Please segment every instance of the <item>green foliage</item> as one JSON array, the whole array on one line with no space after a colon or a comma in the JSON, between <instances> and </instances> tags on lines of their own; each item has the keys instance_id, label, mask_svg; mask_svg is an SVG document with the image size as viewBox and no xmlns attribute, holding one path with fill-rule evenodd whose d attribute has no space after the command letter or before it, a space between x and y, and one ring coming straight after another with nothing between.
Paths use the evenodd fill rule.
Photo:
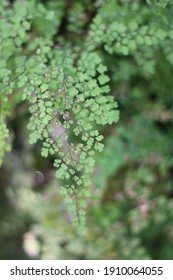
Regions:
<instances>
[{"instance_id":1,"label":"green foliage","mask_svg":"<svg viewBox=\"0 0 173 280\"><path fill-rule=\"evenodd\" d=\"M107 95L109 88L107 84L110 80L106 73L106 68L103 64L102 60L96 51L84 51L80 45L76 51L73 47L68 46L68 41L63 43L64 47L56 49L53 45L54 44L53 37L59 25L62 13L57 13L53 11L54 5L50 3L47 8L52 10L47 12L44 6L33 1L30 3L24 1L24 5L19 7L20 1L16 1L12 7L8 9L9 14L3 14L4 26L1 33L2 43L2 53L4 60L4 64L2 70L2 83L1 94L5 96L10 93L16 94L16 91L20 91L19 98L23 101L28 101L30 105L29 110L31 115L28 127L31 131L30 138L30 143L35 143L39 140L43 141L43 145L41 153L43 157L48 157L48 155L58 155L59 159L55 161L54 167L58 168L56 174L56 178L62 181L62 185L65 189L70 201L71 216L76 210L76 216L73 220L77 219L78 224L84 225L84 211L80 205L84 205L84 199L88 187L91 183L89 179L89 173L92 173L95 164L94 155L95 151L101 152L104 146L100 141L104 138L95 127L98 125L112 124L118 120L117 104L112 97ZM16 24L15 27L9 18L14 14L13 20ZM3 5L9 3L5 1L2 5L2 12L7 13L5 8L3 12ZM8 51L7 45L8 39L11 46ZM32 31L33 27L35 30L34 39ZM43 29L44 25L51 29ZM56 9L64 6L59 4ZM3 75L4 72L8 74Z\"/></svg>"},{"instance_id":2,"label":"green foliage","mask_svg":"<svg viewBox=\"0 0 173 280\"><path fill-rule=\"evenodd\" d=\"M147 3L151 5L154 5L159 7L164 8L170 3L172 2L169 0L147 0Z\"/></svg>"},{"instance_id":3,"label":"green foliage","mask_svg":"<svg viewBox=\"0 0 173 280\"><path fill-rule=\"evenodd\" d=\"M1 54L0 71L1 93L1 106L0 165L4 156L5 152L9 151L7 124L18 114L18 108L29 109L29 118L27 112L25 117L30 135L29 139L30 143L41 149L41 155L52 162L56 170L55 175L61 193L65 198L67 211L71 220L77 228L80 223L79 232L84 230L86 211L93 195L94 185L103 194L110 179L110 186L116 175L126 195L126 186L135 180L134 188L137 195L128 200L127 208L137 203L137 197L143 195L143 190L147 184L145 195L147 202L150 198L148 188L159 182L155 178L157 173L164 179L172 165L172 159L170 155L171 143L171 132L166 136L158 130L158 125L172 121L171 105L170 105L172 90L171 74L173 65L172 46L173 40L172 19L173 9L170 1L93 1L76 1L72 3L68 1L21 1L11 1L3 0L0 4L0 16L2 20L0 26ZM127 224L131 225L131 250L133 250L133 233L138 235L138 241L152 222L153 217L147 222L143 219L137 221L138 229L132 217L138 217L139 208L130 211L129 216L124 214L125 203L118 202L120 207L114 216L113 202L110 207L110 219L106 222L100 220L100 227L108 226L112 231L111 224L113 220L121 221L123 214L126 220L122 234L127 235ZM113 125L118 121L119 115L115 99L119 102L122 113L122 125L114 130ZM136 257L150 258L146 248L141 247L134 252ZM91 209L96 221L98 216L107 211L107 207L100 207ZM116 250L122 252L122 256L130 258L130 254L124 251L129 239ZM156 204L159 210L162 203L167 204L160 194ZM120 235L121 227L116 227ZM139 193L135 186L139 185ZM128 170L124 175L123 169ZM120 181L121 176L126 179ZM159 227L166 218L164 217Z\"/></svg>"},{"instance_id":4,"label":"green foliage","mask_svg":"<svg viewBox=\"0 0 173 280\"><path fill-rule=\"evenodd\" d=\"M5 153L9 151L10 151L10 145L8 144L7 143L8 140L7 140L9 136L9 132L4 122L1 119L0 126L0 148L1 146L0 155L0 166L2 163L2 161Z\"/></svg>"}]
</instances>

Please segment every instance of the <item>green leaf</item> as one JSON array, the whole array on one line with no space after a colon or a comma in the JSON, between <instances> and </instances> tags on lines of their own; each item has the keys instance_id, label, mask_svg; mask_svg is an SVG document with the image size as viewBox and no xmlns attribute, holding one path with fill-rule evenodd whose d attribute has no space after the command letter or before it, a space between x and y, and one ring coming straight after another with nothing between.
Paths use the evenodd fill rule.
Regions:
<instances>
[{"instance_id":1,"label":"green leaf","mask_svg":"<svg viewBox=\"0 0 173 280\"><path fill-rule=\"evenodd\" d=\"M46 148L42 148L41 155L44 157L48 157L49 149Z\"/></svg>"},{"instance_id":2,"label":"green leaf","mask_svg":"<svg viewBox=\"0 0 173 280\"><path fill-rule=\"evenodd\" d=\"M100 75L98 79L101 86L102 85L103 85L107 83L110 79L107 75L101 74L103 75Z\"/></svg>"},{"instance_id":3,"label":"green leaf","mask_svg":"<svg viewBox=\"0 0 173 280\"><path fill-rule=\"evenodd\" d=\"M40 88L42 92L46 91L48 89L48 85L43 83L44 84L41 84Z\"/></svg>"},{"instance_id":4,"label":"green leaf","mask_svg":"<svg viewBox=\"0 0 173 280\"><path fill-rule=\"evenodd\" d=\"M102 152L104 147L104 144L96 142L94 146L94 148L100 152Z\"/></svg>"}]
</instances>

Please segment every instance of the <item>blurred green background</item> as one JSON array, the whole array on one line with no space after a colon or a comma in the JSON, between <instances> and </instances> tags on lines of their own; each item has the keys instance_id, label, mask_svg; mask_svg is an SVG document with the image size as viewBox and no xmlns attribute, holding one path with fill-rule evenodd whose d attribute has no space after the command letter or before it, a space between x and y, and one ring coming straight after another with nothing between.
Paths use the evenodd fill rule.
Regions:
<instances>
[{"instance_id":1,"label":"blurred green background","mask_svg":"<svg viewBox=\"0 0 173 280\"><path fill-rule=\"evenodd\" d=\"M40 144L33 146L28 143L29 133L27 129L28 117L27 105L23 103L16 103L12 114L9 118L8 123L12 145L12 151L6 154L3 164L0 170L0 259L141 259L173 259L173 114L172 110L173 88L173 66L160 48L154 51L155 68L150 76L150 70L142 69L133 59L130 55L125 57L119 54L107 55L102 49L102 55L109 71L111 92L119 104L120 118L118 124L99 128L105 137L105 150L96 157L96 164L90 189L92 195L88 202L86 231L81 233L71 225L69 219L68 208L59 192L59 184L54 175L53 158L43 159L40 154ZM105 1L58 1L63 11L63 24L60 28L61 37L68 35L76 42L86 32L86 28L100 3ZM37 21L35 25L43 28L40 32L44 31L44 22ZM56 9L56 1L49 1L50 8ZM140 7L148 5L143 1L137 1ZM152 66L153 61L149 60L148 67ZM170 13L173 13L171 5ZM41 181L44 175L44 182ZM42 1L45 6L46 1Z\"/></svg>"}]
</instances>

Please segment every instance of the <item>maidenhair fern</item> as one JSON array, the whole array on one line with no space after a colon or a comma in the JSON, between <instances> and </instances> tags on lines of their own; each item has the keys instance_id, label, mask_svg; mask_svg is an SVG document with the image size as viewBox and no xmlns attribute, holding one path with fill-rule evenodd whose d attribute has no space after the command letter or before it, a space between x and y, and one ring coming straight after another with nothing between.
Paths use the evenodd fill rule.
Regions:
<instances>
[{"instance_id":1,"label":"maidenhair fern","mask_svg":"<svg viewBox=\"0 0 173 280\"><path fill-rule=\"evenodd\" d=\"M1 166L4 155L6 152L10 151L10 145L8 144L7 143L9 136L9 132L7 128L5 123L1 120L0 123L0 148L1 146L0 155L0 166Z\"/></svg>"},{"instance_id":2,"label":"maidenhair fern","mask_svg":"<svg viewBox=\"0 0 173 280\"><path fill-rule=\"evenodd\" d=\"M102 151L104 147L103 137L98 126L116 123L118 119L117 104L113 96L109 94L109 64L104 60L105 54L114 60L118 56L129 56L133 63L139 65L144 76L152 75L155 68L155 53L159 50L166 54L168 60L173 63L171 44L173 38L171 25L167 24L169 18L164 15L158 19L158 13L153 13L152 4L164 9L171 1L147 1L149 5L139 3L132 1L125 2L121 1L96 1L93 9L91 1L89 1L90 18L85 17L86 1L77 2L67 14L68 20L67 27L63 19L66 12L65 1L47 1L50 3L44 5L35 0L29 1L16 1L12 4L6 0L2 0L0 4L0 16L1 20L0 35L1 65L0 69L1 95L1 104L0 165L5 152L10 149L6 142L9 137L6 122L8 115L12 114L12 99L19 103L24 101L28 104L30 115L28 127L30 131L30 143L35 144L38 140L42 144L41 153L44 158L53 155L57 178L61 185L62 192L66 198L73 223L83 226L85 222L86 197L90 195L91 176L95 163L95 154ZM85 21L73 24L76 15ZM152 21L147 24L147 19L152 17ZM166 40L168 44L162 44ZM66 34L63 38L62 33Z\"/></svg>"},{"instance_id":3,"label":"maidenhair fern","mask_svg":"<svg viewBox=\"0 0 173 280\"><path fill-rule=\"evenodd\" d=\"M159 6L157 7L165 8L170 2L171 4L171 0L147 0L147 4L148 3L152 5Z\"/></svg>"},{"instance_id":4,"label":"maidenhair fern","mask_svg":"<svg viewBox=\"0 0 173 280\"><path fill-rule=\"evenodd\" d=\"M42 156L47 157L49 154L58 156L53 165L57 168L56 177L62 182L63 194L67 194L70 201L70 212L74 222L83 224L86 204L82 198L89 194L88 187L91 185L89 173L93 173L95 162L94 157L95 151L102 152L104 145L102 142L103 137L97 129L97 125L111 124L118 120L118 115L117 104L112 96L108 96L109 88L108 84L109 79L106 73L106 69L97 53L91 52L92 53L82 52L77 61L74 54L68 51L68 55L63 53L62 50L56 50L52 61L61 60L63 62L56 65L47 65L41 61L40 57L36 55L33 60L28 61L25 65L25 73L18 78L18 85L22 87L25 80L25 88L23 91L23 100L29 101L30 105L29 110L31 114L30 122L28 127L31 131L30 138L30 143L35 143L40 139L43 144L41 152ZM36 59L38 62L35 70L34 66Z\"/></svg>"},{"instance_id":5,"label":"maidenhair fern","mask_svg":"<svg viewBox=\"0 0 173 280\"><path fill-rule=\"evenodd\" d=\"M117 104L112 96L108 95L109 89L108 83L110 78L106 75L107 68L103 64L101 59L97 53L93 52L82 52L76 61L77 54L68 50L68 55L65 51L59 50L53 50L54 55L52 58L53 63L60 62L59 64L51 65L47 66L42 60L41 52L37 49L36 54L29 59L26 57L20 57L15 59L16 65L21 64L21 67L16 67L14 79L7 81L7 86L15 87L22 91L22 100L26 100L30 103L29 110L31 115L28 127L31 132L30 137L30 143L33 144L40 140L43 142L41 153L43 157L48 157L48 154L58 156L53 165L57 168L56 176L58 180L62 182L62 193L67 196L68 208L70 212L73 222L81 226L85 224L85 211L86 203L84 198L90 194L88 188L91 183L89 174L93 173L95 163L94 156L96 150L100 152L104 149L103 137L97 129L97 125L111 124L118 120L118 115ZM6 86L2 90L5 96Z\"/></svg>"}]
</instances>

